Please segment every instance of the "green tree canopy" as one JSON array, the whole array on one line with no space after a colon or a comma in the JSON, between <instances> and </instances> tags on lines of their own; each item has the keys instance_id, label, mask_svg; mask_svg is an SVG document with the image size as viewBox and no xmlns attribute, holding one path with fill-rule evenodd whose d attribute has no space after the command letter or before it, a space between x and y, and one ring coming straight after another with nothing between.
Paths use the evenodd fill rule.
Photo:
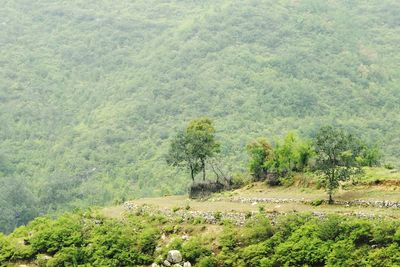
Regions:
<instances>
[{"instance_id":1,"label":"green tree canopy","mask_svg":"<svg viewBox=\"0 0 400 267\"><path fill-rule=\"evenodd\" d=\"M206 178L206 159L212 157L219 152L220 144L216 141L215 134L215 129L211 120L207 118L200 118L191 121L185 130L177 135L171 142L171 144L167 158L167 163L174 166L184 166L189 169L192 181L194 181L196 174L202 171L203 175L203 182Z\"/></svg>"},{"instance_id":2,"label":"green tree canopy","mask_svg":"<svg viewBox=\"0 0 400 267\"><path fill-rule=\"evenodd\" d=\"M333 203L333 199L332 196L334 192L339 186L340 181L345 181L354 175L361 172L361 166L357 160L360 156L362 151L359 145L359 141L352 135L343 131L343 130L335 128L331 126L325 126L320 129L315 139L315 149L317 158L316 165L317 170L322 171L325 187L325 188L329 196L329 203Z\"/></svg>"},{"instance_id":3,"label":"green tree canopy","mask_svg":"<svg viewBox=\"0 0 400 267\"><path fill-rule=\"evenodd\" d=\"M268 162L274 157L272 147L265 138L258 138L247 145L247 151L250 158L249 163L249 169L255 180L260 180L267 174L268 168L265 163Z\"/></svg>"}]
</instances>

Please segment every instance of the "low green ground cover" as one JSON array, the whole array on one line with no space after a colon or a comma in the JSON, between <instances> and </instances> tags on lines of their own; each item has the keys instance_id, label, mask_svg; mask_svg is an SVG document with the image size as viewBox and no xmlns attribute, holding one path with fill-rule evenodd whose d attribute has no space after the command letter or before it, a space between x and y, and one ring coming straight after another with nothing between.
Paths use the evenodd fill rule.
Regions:
<instances>
[{"instance_id":1,"label":"low green ground cover","mask_svg":"<svg viewBox=\"0 0 400 267\"><path fill-rule=\"evenodd\" d=\"M147 266L162 259L171 248L180 250L184 258L196 266L206 267L219 266L394 266L400 265L400 223L392 220L370 220L340 216L317 217L306 214L301 214L279 217L272 223L262 211L248 219L243 227L236 226L228 221L222 221L220 225L209 225L200 223L196 220L183 223L179 218L169 218L156 214L125 215L119 218L110 218L91 212L79 212L66 214L54 220L46 217L38 218L26 226L20 227L8 236L0 235L0 266L8 266L23 263L39 266Z\"/></svg>"}]
</instances>

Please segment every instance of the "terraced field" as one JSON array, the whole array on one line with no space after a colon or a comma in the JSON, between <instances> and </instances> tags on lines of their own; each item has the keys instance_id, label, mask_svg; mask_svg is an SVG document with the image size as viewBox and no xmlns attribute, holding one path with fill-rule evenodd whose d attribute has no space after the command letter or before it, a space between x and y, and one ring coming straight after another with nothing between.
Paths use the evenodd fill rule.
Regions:
<instances>
[{"instance_id":1,"label":"terraced field","mask_svg":"<svg viewBox=\"0 0 400 267\"><path fill-rule=\"evenodd\" d=\"M240 189L215 194L206 199L198 200L191 199L187 196L169 196L154 198L144 198L128 201L123 205L104 209L105 214L112 217L116 217L125 212L143 210L163 213L170 216L184 216L203 217L210 222L214 222L213 217L218 216L236 219L241 224L245 217L258 212L264 212L272 218L277 215L310 212L318 216L324 216L330 214L336 214L372 218L391 218L396 219L400 218L400 188L398 184L400 180L398 171L376 168L366 169L365 173L354 186L350 183L343 184L335 196L335 204L329 205L326 201L327 197L323 189L317 189L314 185L301 186L298 182L291 186L271 187L262 182L252 183Z\"/></svg>"}]
</instances>

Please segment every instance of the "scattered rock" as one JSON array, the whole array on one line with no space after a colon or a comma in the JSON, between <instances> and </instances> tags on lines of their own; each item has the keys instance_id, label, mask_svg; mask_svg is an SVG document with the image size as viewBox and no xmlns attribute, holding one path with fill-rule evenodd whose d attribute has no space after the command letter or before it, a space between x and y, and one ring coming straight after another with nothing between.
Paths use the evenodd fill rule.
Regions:
<instances>
[{"instance_id":1,"label":"scattered rock","mask_svg":"<svg viewBox=\"0 0 400 267\"><path fill-rule=\"evenodd\" d=\"M154 263L150 266L153 267L158 267L160 266L156 263Z\"/></svg>"},{"instance_id":2,"label":"scattered rock","mask_svg":"<svg viewBox=\"0 0 400 267\"><path fill-rule=\"evenodd\" d=\"M168 261L172 263L180 263L182 261L182 257L181 253L177 250L172 250L168 252L167 261Z\"/></svg>"},{"instance_id":3,"label":"scattered rock","mask_svg":"<svg viewBox=\"0 0 400 267\"><path fill-rule=\"evenodd\" d=\"M189 262L185 262L183 265L183 267L192 267L191 263Z\"/></svg>"},{"instance_id":4,"label":"scattered rock","mask_svg":"<svg viewBox=\"0 0 400 267\"><path fill-rule=\"evenodd\" d=\"M127 212L137 214L160 214L170 218L179 217L184 221L189 222L195 219L202 218L206 224L218 224L224 220L228 220L238 226L243 226L247 220L246 213L240 212L222 212L221 217L217 220L215 217L215 212L188 210L180 210L173 212L169 209L157 208L153 206L144 204L140 206L134 204L130 202L125 202L124 207ZM247 203L255 205L255 203L274 203L276 209L280 208L283 203L300 203L310 205L314 201L302 198L287 198L283 199L273 198L267 198L232 196L230 197L221 197L212 199L212 201L218 202L219 201L224 201L240 203ZM392 201L375 201L354 200L350 201L335 201L334 205L337 205L345 207L357 206L368 207L391 208L400 208L400 202ZM270 213L265 214L271 221L274 225L277 215L286 215L289 213L274 210ZM375 218L380 216L369 214L350 212L347 215L364 218ZM320 218L325 217L326 213L314 213L315 216ZM326 200L322 200L322 204L328 204ZM182 236L182 240L186 240L186 236ZM164 239L165 235L160 238ZM177 232L175 228L173 232Z\"/></svg>"},{"instance_id":5,"label":"scattered rock","mask_svg":"<svg viewBox=\"0 0 400 267\"><path fill-rule=\"evenodd\" d=\"M171 263L167 260L166 260L163 262L164 266L170 267L171 265Z\"/></svg>"}]
</instances>

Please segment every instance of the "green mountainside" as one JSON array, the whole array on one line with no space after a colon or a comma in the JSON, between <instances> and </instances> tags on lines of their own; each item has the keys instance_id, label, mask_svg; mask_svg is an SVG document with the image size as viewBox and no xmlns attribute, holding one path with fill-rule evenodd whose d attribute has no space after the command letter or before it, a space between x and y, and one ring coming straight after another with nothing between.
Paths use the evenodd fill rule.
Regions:
<instances>
[{"instance_id":1,"label":"green mountainside","mask_svg":"<svg viewBox=\"0 0 400 267\"><path fill-rule=\"evenodd\" d=\"M208 116L214 120L226 167L234 172L247 170L245 146L253 137L265 136L272 140L292 129L305 137L312 136L320 126L327 124L340 125L370 141L381 145L386 161L393 162L399 157L400 118L400 3L395 0L349 1L285 0L277 1L193 0L101 1L89 0L59 1L42 0L38 1L15 0L3 2L0 10L0 230L8 231L40 214L90 205L99 205L133 197L185 193L189 178L165 163L165 156L171 137L190 120L199 116Z\"/></svg>"}]
</instances>

